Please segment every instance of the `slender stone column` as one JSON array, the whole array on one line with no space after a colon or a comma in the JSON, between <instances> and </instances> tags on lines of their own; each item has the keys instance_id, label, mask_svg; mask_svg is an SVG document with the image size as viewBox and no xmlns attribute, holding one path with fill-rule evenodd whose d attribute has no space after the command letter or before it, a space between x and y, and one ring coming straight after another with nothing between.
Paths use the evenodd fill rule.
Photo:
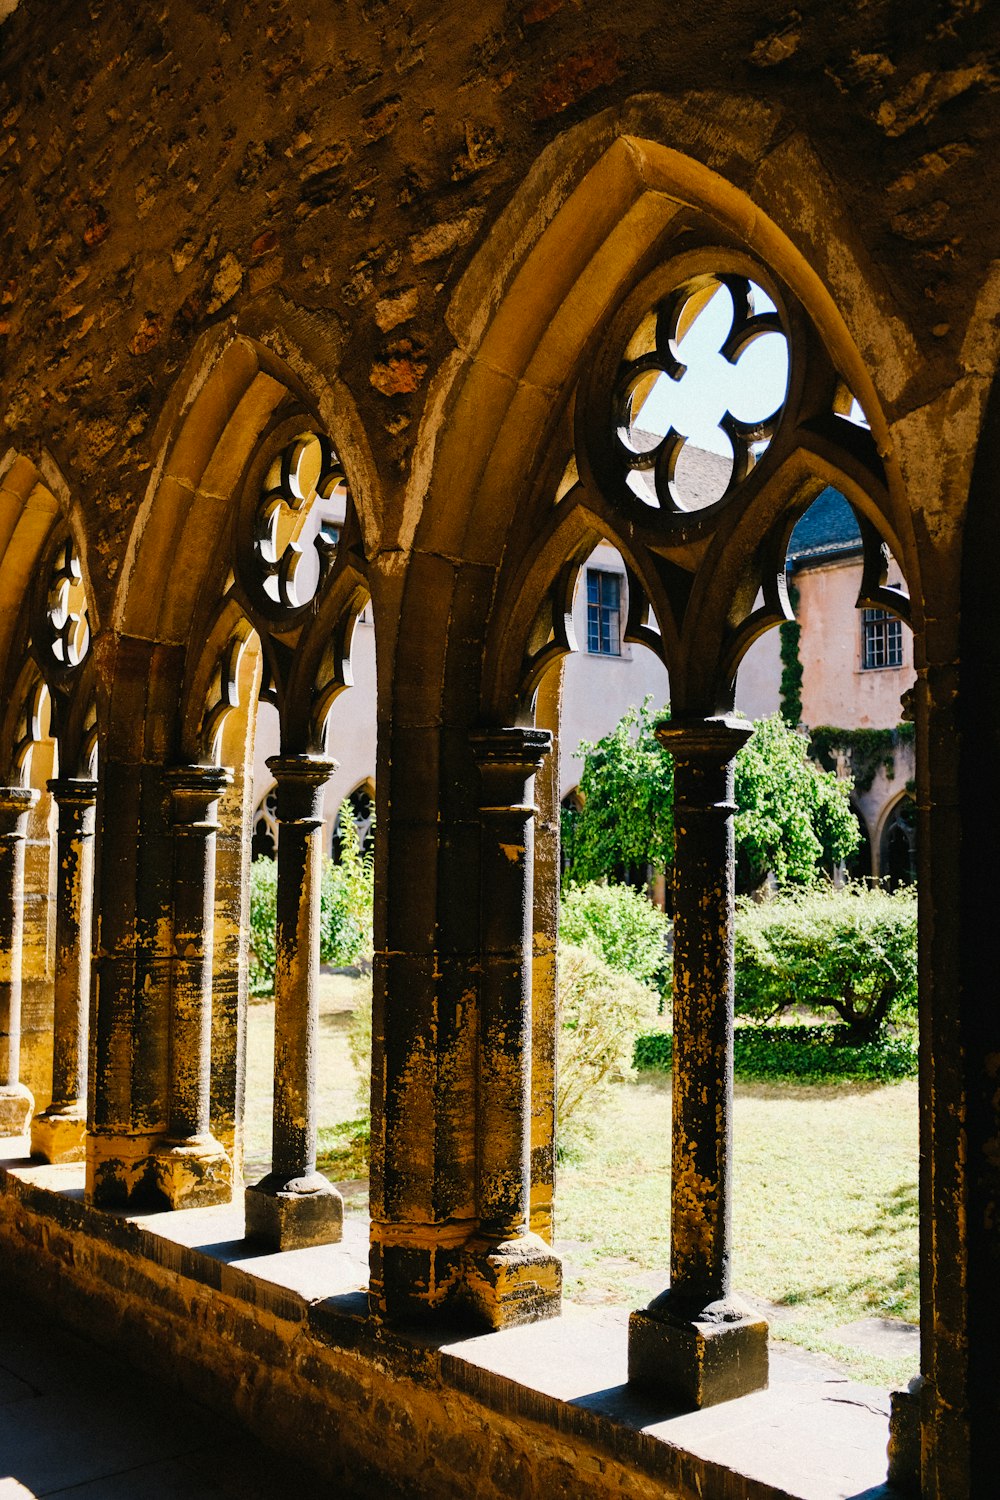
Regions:
<instances>
[{"instance_id":1,"label":"slender stone column","mask_svg":"<svg viewBox=\"0 0 1000 1500\"><path fill-rule=\"evenodd\" d=\"M95 811L98 783L88 779L60 778L47 782L58 808L52 1098L48 1108L31 1122L31 1153L51 1163L79 1161L85 1158L87 1059L93 899Z\"/></svg>"},{"instance_id":2,"label":"slender stone column","mask_svg":"<svg viewBox=\"0 0 1000 1500\"><path fill-rule=\"evenodd\" d=\"M18 1136L26 1130L34 1102L31 1093L19 1080L21 1027L21 987L25 846L28 813L38 798L38 792L30 788L0 787L0 1136Z\"/></svg>"},{"instance_id":3,"label":"slender stone column","mask_svg":"<svg viewBox=\"0 0 1000 1500\"><path fill-rule=\"evenodd\" d=\"M533 870L534 775L552 746L550 731L531 728L500 728L478 732L471 737L482 780L481 831L481 957L477 1108L477 1232L466 1249L465 1297L480 1321L495 1329L559 1314L561 1295L561 1262L548 1245L529 1229L530 1204Z\"/></svg>"},{"instance_id":4,"label":"slender stone column","mask_svg":"<svg viewBox=\"0 0 1000 1500\"><path fill-rule=\"evenodd\" d=\"M171 1208L182 1209L229 1201L232 1195L232 1167L226 1152L210 1132L211 1043L217 801L232 777L227 767L192 765L167 769L164 779L171 793L173 860L172 935L170 967L168 1136L155 1149L155 1182Z\"/></svg>"},{"instance_id":5,"label":"slender stone column","mask_svg":"<svg viewBox=\"0 0 1000 1500\"><path fill-rule=\"evenodd\" d=\"M560 819L558 730L561 704L561 672L551 670L539 688L536 703L536 724L553 731L553 747L535 778L535 851L533 880L532 1021L532 1114L530 1226L550 1245L555 1233L556 1077L558 1014L557 942L560 878Z\"/></svg>"},{"instance_id":6,"label":"slender stone column","mask_svg":"<svg viewBox=\"0 0 1000 1500\"><path fill-rule=\"evenodd\" d=\"M731 1167L733 1076L734 899L733 768L735 755L751 733L751 726L735 719L715 718L689 723L672 721L657 727L658 740L674 757L674 882L676 906L674 940L671 1235L670 1287L644 1311L631 1314L629 1337L629 1380L662 1389L672 1401L689 1408L708 1406L767 1386L767 1327L731 1295Z\"/></svg>"},{"instance_id":7,"label":"slender stone column","mask_svg":"<svg viewBox=\"0 0 1000 1500\"><path fill-rule=\"evenodd\" d=\"M323 789L337 763L305 755L278 756L266 762L276 778L278 822L274 1096L271 1173L246 1191L246 1234L280 1250L340 1240L342 1232L343 1202L340 1194L316 1169L317 1131L316 1102L316 1041L318 1029L318 984Z\"/></svg>"}]
</instances>

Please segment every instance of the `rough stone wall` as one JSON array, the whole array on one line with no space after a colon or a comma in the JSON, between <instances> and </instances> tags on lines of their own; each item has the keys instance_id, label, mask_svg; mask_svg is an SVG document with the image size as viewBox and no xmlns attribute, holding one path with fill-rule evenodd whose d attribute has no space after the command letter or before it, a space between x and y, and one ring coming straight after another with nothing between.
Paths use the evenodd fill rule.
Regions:
<instances>
[{"instance_id":1,"label":"rough stone wall","mask_svg":"<svg viewBox=\"0 0 1000 1500\"><path fill-rule=\"evenodd\" d=\"M427 1340L376 1329L364 1316L363 1298L345 1296L318 1303L111 1217L95 1216L80 1203L5 1175L0 1194L0 1265L7 1284L22 1285L69 1323L208 1404L248 1425L276 1447L294 1447L300 1458L354 1497L395 1495L404 1500L468 1500L569 1500L582 1494L603 1500L777 1500L777 1489L681 1451L606 1417L547 1399L450 1355Z\"/></svg>"},{"instance_id":2,"label":"rough stone wall","mask_svg":"<svg viewBox=\"0 0 1000 1500\"><path fill-rule=\"evenodd\" d=\"M417 416L449 342L441 314L462 267L543 146L569 124L645 90L684 97L687 113L747 120L747 131L760 131L754 100L766 101L774 143L804 130L841 192L874 266L921 332L927 390L954 351L999 236L998 202L980 167L997 156L1000 121L987 104L997 84L997 39L990 6L976 3L854 6L843 0L784 8L737 0L683 13L683 41L660 3L578 5L559 0L475 6L273 3L261 8L173 3L146 14L112 3L40 5L28 1L4 24L0 88L0 338L3 350L0 405L6 438L30 450L47 445L63 466L94 530L89 562L98 597L106 603L121 563L122 545L154 461L156 427L166 394L199 334L267 294L286 319L337 366L368 416L384 483L391 489L407 468Z\"/></svg>"}]
</instances>

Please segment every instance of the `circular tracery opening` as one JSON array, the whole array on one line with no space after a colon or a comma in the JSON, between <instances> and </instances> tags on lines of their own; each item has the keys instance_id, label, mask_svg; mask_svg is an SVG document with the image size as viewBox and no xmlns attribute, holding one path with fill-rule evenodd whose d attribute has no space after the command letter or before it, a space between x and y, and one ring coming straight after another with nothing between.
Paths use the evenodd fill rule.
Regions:
<instances>
[{"instance_id":1,"label":"circular tracery opening","mask_svg":"<svg viewBox=\"0 0 1000 1500\"><path fill-rule=\"evenodd\" d=\"M782 414L788 386L788 337L776 306L760 285L744 275L723 272L692 277L679 284L639 324L628 343L615 388L615 431L619 455L625 462L627 487L646 506L683 513L702 510L720 502L748 474L769 443Z\"/></svg>"},{"instance_id":2,"label":"circular tracery opening","mask_svg":"<svg viewBox=\"0 0 1000 1500\"><path fill-rule=\"evenodd\" d=\"M90 643L90 630L86 595L80 560L72 539L67 539L58 551L50 574L45 606L46 635L49 654L58 668L68 670L78 666L86 657Z\"/></svg>"},{"instance_id":3,"label":"circular tracery opening","mask_svg":"<svg viewBox=\"0 0 1000 1500\"><path fill-rule=\"evenodd\" d=\"M294 439L273 459L266 473L257 509L254 537L254 553L259 582L268 601L281 609L296 610L314 598L324 572L335 554L346 509L347 489L343 468L328 438L305 432ZM321 507L314 505L318 501L327 502Z\"/></svg>"}]
</instances>

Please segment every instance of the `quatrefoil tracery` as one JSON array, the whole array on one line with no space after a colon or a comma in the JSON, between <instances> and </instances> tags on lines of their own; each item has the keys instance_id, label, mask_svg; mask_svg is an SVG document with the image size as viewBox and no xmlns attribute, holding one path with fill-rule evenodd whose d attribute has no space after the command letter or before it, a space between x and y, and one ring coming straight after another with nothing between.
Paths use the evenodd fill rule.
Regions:
<instances>
[{"instance_id":1,"label":"quatrefoil tracery","mask_svg":"<svg viewBox=\"0 0 1000 1500\"><path fill-rule=\"evenodd\" d=\"M327 437L305 432L289 443L273 461L267 472L254 521L254 553L258 582L269 605L290 613L301 608L314 597L337 552L338 530L321 519L310 543L302 543L301 534L308 521L307 512L317 499L329 501L341 490L346 498L346 478L338 456Z\"/></svg>"},{"instance_id":2,"label":"quatrefoil tracery","mask_svg":"<svg viewBox=\"0 0 1000 1500\"><path fill-rule=\"evenodd\" d=\"M725 500L746 477L773 434L782 414L785 397L747 421L727 405L716 422L732 449L732 461L718 453L702 459L696 481L691 470L690 433L680 431L668 414L683 380L694 377L680 355L685 340L706 308L724 290L731 300L732 315L728 331L710 358L722 357L734 369L749 346L767 335L777 335L787 343L787 334L778 310L755 311L755 301L765 300L760 288L746 275L723 271L690 277L672 289L642 321L626 347L615 384L613 412L616 456L628 489L647 507L676 515L707 508Z\"/></svg>"}]
</instances>

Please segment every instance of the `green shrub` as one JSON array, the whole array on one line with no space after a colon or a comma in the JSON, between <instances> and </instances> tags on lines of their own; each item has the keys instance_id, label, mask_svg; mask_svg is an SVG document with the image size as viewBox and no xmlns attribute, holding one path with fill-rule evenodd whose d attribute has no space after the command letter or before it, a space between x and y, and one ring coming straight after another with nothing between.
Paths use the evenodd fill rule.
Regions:
<instances>
[{"instance_id":1,"label":"green shrub","mask_svg":"<svg viewBox=\"0 0 1000 1500\"><path fill-rule=\"evenodd\" d=\"M654 1015L657 1001L655 992L628 975L616 970L589 949L560 942L558 956L557 1122L561 1133L588 1108L607 1083L630 1070L635 1035L640 1026Z\"/></svg>"},{"instance_id":2,"label":"green shrub","mask_svg":"<svg viewBox=\"0 0 1000 1500\"><path fill-rule=\"evenodd\" d=\"M349 802L340 807L341 855L339 864L323 856L320 898L320 962L336 966L370 965L373 946L373 863L371 853L363 855ZM276 958L276 923L277 861L263 856L251 864L249 913L250 935L249 974L250 993L255 996L273 995Z\"/></svg>"},{"instance_id":3,"label":"green shrub","mask_svg":"<svg viewBox=\"0 0 1000 1500\"><path fill-rule=\"evenodd\" d=\"M252 996L270 996L273 992L276 957L276 910L277 868L274 859L262 857L253 861L250 870L249 919L250 932L249 973L249 989Z\"/></svg>"},{"instance_id":4,"label":"green shrub","mask_svg":"<svg viewBox=\"0 0 1000 1500\"><path fill-rule=\"evenodd\" d=\"M588 950L598 956L611 968L644 984L655 983L662 988L668 961L666 948L669 920L643 893L627 885L593 883L565 889L561 902L559 931L560 941Z\"/></svg>"},{"instance_id":5,"label":"green shrub","mask_svg":"<svg viewBox=\"0 0 1000 1500\"><path fill-rule=\"evenodd\" d=\"M916 1040L908 1034L859 1045L850 1045L850 1028L839 1023L799 1026L745 1026L736 1029L734 1047L735 1076L743 1081L775 1081L820 1082L844 1080L886 1082L916 1076L918 1069ZM673 1038L670 1033L661 1032L637 1036L632 1061L636 1069L671 1071Z\"/></svg>"},{"instance_id":6,"label":"green shrub","mask_svg":"<svg viewBox=\"0 0 1000 1500\"><path fill-rule=\"evenodd\" d=\"M340 830L340 859L337 863L324 858L321 891L320 962L337 966L353 966L371 963L373 944L373 861L371 853L362 854L357 829L349 802L343 802L338 815Z\"/></svg>"},{"instance_id":7,"label":"green shrub","mask_svg":"<svg viewBox=\"0 0 1000 1500\"><path fill-rule=\"evenodd\" d=\"M763 1021L799 1005L834 1011L847 1023L856 1042L875 1041L887 1025L912 1022L917 1002L917 923L915 891L907 887L893 894L861 886L848 886L838 892L830 889L785 895L759 904L741 902L736 921L736 1011L742 1017Z\"/></svg>"}]
</instances>

